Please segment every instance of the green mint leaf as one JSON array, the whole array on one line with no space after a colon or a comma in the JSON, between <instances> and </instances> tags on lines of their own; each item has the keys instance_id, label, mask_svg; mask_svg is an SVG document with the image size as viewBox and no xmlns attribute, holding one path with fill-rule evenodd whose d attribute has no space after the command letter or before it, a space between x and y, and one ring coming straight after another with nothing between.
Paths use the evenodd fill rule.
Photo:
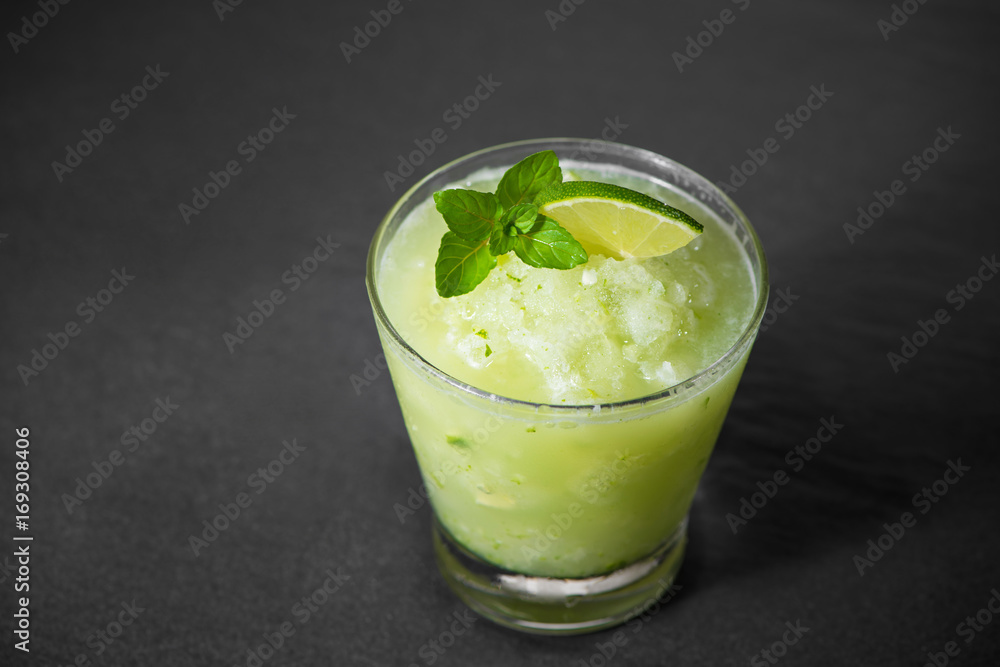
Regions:
<instances>
[{"instance_id":1,"label":"green mint leaf","mask_svg":"<svg viewBox=\"0 0 1000 667\"><path fill-rule=\"evenodd\" d=\"M472 190L453 189L435 192L433 196L437 210L441 213L450 230L467 241L480 241L489 237L494 223L499 217L502 211L498 198L492 193L484 193Z\"/></svg>"},{"instance_id":2,"label":"green mint leaf","mask_svg":"<svg viewBox=\"0 0 1000 667\"><path fill-rule=\"evenodd\" d=\"M437 260L435 264L436 288L439 295L445 298L464 294L469 292L482 282L496 264L496 258L490 254L487 239L472 241L463 238L454 232L446 232L442 238Z\"/></svg>"},{"instance_id":3,"label":"green mint leaf","mask_svg":"<svg viewBox=\"0 0 1000 667\"><path fill-rule=\"evenodd\" d=\"M511 235L508 231L510 229L517 230L513 225L506 227L501 224L496 224L493 228L489 240L489 251L492 256L499 256L505 254L513 250L517 242L516 237Z\"/></svg>"},{"instance_id":4,"label":"green mint leaf","mask_svg":"<svg viewBox=\"0 0 1000 667\"><path fill-rule=\"evenodd\" d=\"M504 211L499 220L508 234L514 234L508 227L512 226L516 227L518 231L526 232L534 227L538 214L538 206L530 204L518 204Z\"/></svg>"},{"instance_id":5,"label":"green mint leaf","mask_svg":"<svg viewBox=\"0 0 1000 667\"><path fill-rule=\"evenodd\" d=\"M516 236L519 231L526 231L532 228L538 215L538 207L533 204L520 204L504 211L497 223L493 227L490 237L490 251L495 257L504 254L514 249L516 242Z\"/></svg>"},{"instance_id":6,"label":"green mint leaf","mask_svg":"<svg viewBox=\"0 0 1000 667\"><path fill-rule=\"evenodd\" d=\"M504 209L509 209L519 204L532 202L538 193L551 185L562 182L562 174L556 154L552 151L543 151L528 156L505 172L498 185L496 193L500 203Z\"/></svg>"},{"instance_id":7,"label":"green mint leaf","mask_svg":"<svg viewBox=\"0 0 1000 667\"><path fill-rule=\"evenodd\" d=\"M588 261L588 254L572 235L553 220L540 216L534 227L526 233L519 234L514 249L515 255L527 264L537 268L569 269Z\"/></svg>"}]
</instances>

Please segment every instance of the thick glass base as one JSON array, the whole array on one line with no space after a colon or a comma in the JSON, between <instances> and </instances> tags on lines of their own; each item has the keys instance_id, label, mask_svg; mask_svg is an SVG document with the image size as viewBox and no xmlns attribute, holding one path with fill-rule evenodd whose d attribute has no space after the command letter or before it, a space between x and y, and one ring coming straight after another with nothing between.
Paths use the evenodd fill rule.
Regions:
<instances>
[{"instance_id":1,"label":"thick glass base","mask_svg":"<svg viewBox=\"0 0 1000 667\"><path fill-rule=\"evenodd\" d=\"M616 626L643 612L670 588L681 566L687 540L686 519L663 545L647 557L610 573L582 579L564 579L525 575L507 571L485 561L458 544L435 517L432 529L437 563L449 587L472 609L486 618L501 625L529 633L548 635L579 634Z\"/></svg>"}]
</instances>

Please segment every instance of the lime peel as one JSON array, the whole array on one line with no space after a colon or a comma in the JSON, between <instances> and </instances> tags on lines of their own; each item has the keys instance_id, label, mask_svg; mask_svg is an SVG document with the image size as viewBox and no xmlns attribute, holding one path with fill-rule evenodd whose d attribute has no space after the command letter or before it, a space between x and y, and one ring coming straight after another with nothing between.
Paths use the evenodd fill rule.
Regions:
<instances>
[{"instance_id":1,"label":"lime peel","mask_svg":"<svg viewBox=\"0 0 1000 667\"><path fill-rule=\"evenodd\" d=\"M703 226L686 213L645 194L616 185L591 181L569 181L552 185L540 193L536 199L540 213L554 220L573 235L589 253L600 254L618 259L665 255L686 245L703 232Z\"/></svg>"}]
</instances>

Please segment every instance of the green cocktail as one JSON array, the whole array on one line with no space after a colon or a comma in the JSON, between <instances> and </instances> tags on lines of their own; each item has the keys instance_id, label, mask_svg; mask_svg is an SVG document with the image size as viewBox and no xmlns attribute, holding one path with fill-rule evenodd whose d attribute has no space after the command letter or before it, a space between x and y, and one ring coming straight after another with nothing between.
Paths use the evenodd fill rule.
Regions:
<instances>
[{"instance_id":1,"label":"green cocktail","mask_svg":"<svg viewBox=\"0 0 1000 667\"><path fill-rule=\"evenodd\" d=\"M369 254L368 287L391 376L435 515L435 541L441 569L452 588L473 608L500 623L534 632L561 633L588 631L622 622L670 584L682 561L688 510L726 414L762 316L767 294L766 264L761 246L744 215L708 181L669 160L635 148L565 139L523 142L481 151L439 169L409 191L388 214L376 234ZM512 254L500 257L496 268L470 293L445 299L436 294L434 258L446 226L429 195L450 186L491 192L507 167L542 149L557 152L566 178L612 183L648 194L691 215L705 226L704 233L688 245L666 256L619 260L592 253L587 262L569 270L533 269ZM571 159L585 147L593 161Z\"/></svg>"}]
</instances>

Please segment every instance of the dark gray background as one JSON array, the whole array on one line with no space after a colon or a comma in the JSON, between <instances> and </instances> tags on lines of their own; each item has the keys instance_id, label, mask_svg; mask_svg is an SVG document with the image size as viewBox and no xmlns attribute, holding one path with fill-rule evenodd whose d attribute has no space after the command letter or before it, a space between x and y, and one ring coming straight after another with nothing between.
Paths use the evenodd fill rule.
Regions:
<instances>
[{"instance_id":1,"label":"dark gray background","mask_svg":"<svg viewBox=\"0 0 1000 667\"><path fill-rule=\"evenodd\" d=\"M960 311L946 296L1000 249L996 215L998 12L993 3L930 0L885 40L876 22L891 17L891 2L584 2L553 30L546 15L560 2L411 2L348 64L339 46L388 3L243 2L220 19L210 0L166 3L69 3L16 53L5 38L0 263L3 389L0 517L6 541L13 530L14 427L31 429L31 656L13 653L13 559L2 559L3 664L65 665L80 655L103 665L234 665L286 620L296 631L266 665L426 665L421 647L442 636L461 607L433 568L427 506L401 524L393 510L420 482L387 373L356 392L351 382L380 351L363 283L366 248L379 219L406 187L447 160L500 142L548 136L598 137L610 118L624 125L617 140L661 153L720 181L772 136L781 148L733 195L760 232L770 260L773 284L796 298L759 339L692 513L691 542L677 597L628 635L610 665L746 665L797 620L810 629L780 662L787 665L920 665L951 640L961 649L952 665L994 665L1000 652L1000 617L967 644L956 626L983 607L1000 584L996 431L1000 280L989 281ZM572 638L525 637L480 620L434 662L439 665L574 665L588 661L613 632ZM736 536L725 520L748 497L831 417L844 427ZM17 370L78 312L124 266L136 279L26 386ZM181 406L70 515L62 500L166 397ZM288 299L232 355L221 337L275 287ZM248 490L253 504L196 558L187 541L226 503ZM229 160L240 159L243 171L188 225L177 210ZM51 165L107 116L117 128L60 183ZM918 518L889 552L860 576L853 559L907 510ZM383 176L438 126L448 139L393 192ZM275 106L296 116L255 161L245 164L236 146L268 123ZM910 362L894 370L886 357L941 308L950 318ZM327 236L341 247L294 293L280 277ZM907 190L852 244L843 228L898 178ZM113 116L110 104L157 65L170 74L125 120ZM293 437L307 449L257 496L246 481ZM728 7L736 19L680 73L672 57ZM916 183L903 173L903 164L949 127L960 136ZM924 515L911 499L958 459L971 469ZM303 625L292 607L322 584L328 567L351 578ZM490 74L501 86L457 129L442 115ZM774 124L805 102L813 85L834 93L789 139ZM94 637L132 600L145 610L98 658ZM35 2L14 2L3 11L5 35L39 9Z\"/></svg>"}]
</instances>

